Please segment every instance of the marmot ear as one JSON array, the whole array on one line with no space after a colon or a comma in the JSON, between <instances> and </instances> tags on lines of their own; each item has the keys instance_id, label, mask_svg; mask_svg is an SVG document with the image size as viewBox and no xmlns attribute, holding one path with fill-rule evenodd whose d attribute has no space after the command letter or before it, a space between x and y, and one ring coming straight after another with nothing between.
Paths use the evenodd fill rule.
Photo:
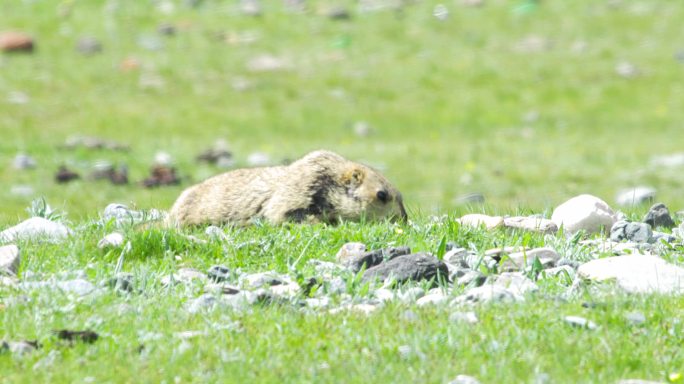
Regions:
<instances>
[{"instance_id":1,"label":"marmot ear","mask_svg":"<svg viewBox=\"0 0 684 384\"><path fill-rule=\"evenodd\" d=\"M363 182L365 175L363 171L357 168L353 168L343 174L342 179L343 184L348 185L359 185Z\"/></svg>"}]
</instances>

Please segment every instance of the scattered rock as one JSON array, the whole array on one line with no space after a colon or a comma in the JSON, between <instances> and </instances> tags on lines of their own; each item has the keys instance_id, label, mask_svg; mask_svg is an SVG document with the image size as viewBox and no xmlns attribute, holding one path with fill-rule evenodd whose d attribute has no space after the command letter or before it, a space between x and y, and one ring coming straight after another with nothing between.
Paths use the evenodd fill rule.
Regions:
<instances>
[{"instance_id":1,"label":"scattered rock","mask_svg":"<svg viewBox=\"0 0 684 384\"><path fill-rule=\"evenodd\" d=\"M101 249L113 247L118 247L122 246L124 242L124 238L122 234L117 232L108 234L104 237L98 242L97 247Z\"/></svg>"},{"instance_id":2,"label":"scattered rock","mask_svg":"<svg viewBox=\"0 0 684 384\"><path fill-rule=\"evenodd\" d=\"M102 52L102 44L96 39L92 37L85 37L80 39L79 39L76 45L76 50L80 53L86 55L93 55Z\"/></svg>"},{"instance_id":3,"label":"scattered rock","mask_svg":"<svg viewBox=\"0 0 684 384\"><path fill-rule=\"evenodd\" d=\"M504 225L504 221L503 217L497 216L490 216L482 214L468 214L455 221L459 222L462 226L475 227L479 227L483 226L489 230L500 227Z\"/></svg>"},{"instance_id":4,"label":"scattered rock","mask_svg":"<svg viewBox=\"0 0 684 384\"><path fill-rule=\"evenodd\" d=\"M553 268L545 269L544 273L548 276L555 277L562 276L566 276L570 278L570 279L574 279L576 272L572 266L568 265L564 265Z\"/></svg>"},{"instance_id":5,"label":"scattered rock","mask_svg":"<svg viewBox=\"0 0 684 384\"><path fill-rule=\"evenodd\" d=\"M261 272L242 276L240 279L241 283L247 287L254 288L258 288L266 286L271 286L284 284L290 280L274 272Z\"/></svg>"},{"instance_id":6,"label":"scattered rock","mask_svg":"<svg viewBox=\"0 0 684 384\"><path fill-rule=\"evenodd\" d=\"M460 0L460 2L459 2L462 6L471 7L482 7L485 3L485 1L483 0Z\"/></svg>"},{"instance_id":7,"label":"scattered rock","mask_svg":"<svg viewBox=\"0 0 684 384\"><path fill-rule=\"evenodd\" d=\"M0 247L0 275L5 275L16 276L17 274L20 263L20 253L19 249L16 245L13 244Z\"/></svg>"},{"instance_id":8,"label":"scattered rock","mask_svg":"<svg viewBox=\"0 0 684 384\"><path fill-rule=\"evenodd\" d=\"M446 265L435 257L425 253L416 253L407 255L399 256L366 270L363 275L363 281L368 281L377 279L386 280L392 278L399 283L403 283L408 281L437 280L440 276L444 279L448 279L448 269Z\"/></svg>"},{"instance_id":9,"label":"scattered rock","mask_svg":"<svg viewBox=\"0 0 684 384\"><path fill-rule=\"evenodd\" d=\"M661 167L668 168L675 168L679 167L684 166L684 151L679 153L670 154L664 155L659 155L652 157L650 161L650 165L657 168Z\"/></svg>"},{"instance_id":10,"label":"scattered rock","mask_svg":"<svg viewBox=\"0 0 684 384\"><path fill-rule=\"evenodd\" d=\"M228 148L228 144L224 141L218 141L213 147L206 150L197 156L196 159L199 162L205 162L209 164L222 166L222 168L226 168L232 166L234 163L233 156L232 152Z\"/></svg>"},{"instance_id":11,"label":"scattered rock","mask_svg":"<svg viewBox=\"0 0 684 384\"><path fill-rule=\"evenodd\" d=\"M217 282L222 282L230 280L230 270L228 267L221 265L215 265L209 268L207 273L207 277L212 281Z\"/></svg>"},{"instance_id":12,"label":"scattered rock","mask_svg":"<svg viewBox=\"0 0 684 384\"><path fill-rule=\"evenodd\" d=\"M256 17L261 16L262 10L261 4L259 0L240 0L240 10L244 15Z\"/></svg>"},{"instance_id":13,"label":"scattered rock","mask_svg":"<svg viewBox=\"0 0 684 384\"><path fill-rule=\"evenodd\" d=\"M455 378L448 383L449 384L480 384L480 382L475 378L471 376L460 374Z\"/></svg>"},{"instance_id":14,"label":"scattered rock","mask_svg":"<svg viewBox=\"0 0 684 384\"><path fill-rule=\"evenodd\" d=\"M80 331L73 331L65 329L61 330L53 331L56 335L58 339L72 342L77 341L88 343L93 343L98 340L99 336L96 332L90 330Z\"/></svg>"},{"instance_id":15,"label":"scattered rock","mask_svg":"<svg viewBox=\"0 0 684 384\"><path fill-rule=\"evenodd\" d=\"M176 174L176 169L173 167L161 166L157 165L157 166L152 167L150 171L151 175L146 179L142 181L142 185L147 188L152 188L162 186L176 185L180 184L180 178Z\"/></svg>"},{"instance_id":16,"label":"scattered rock","mask_svg":"<svg viewBox=\"0 0 684 384\"><path fill-rule=\"evenodd\" d=\"M499 286L507 289L516 295L523 296L527 293L537 291L539 287L534 282L519 272L504 272L494 278L494 279L490 284L494 286Z\"/></svg>"},{"instance_id":17,"label":"scattered rock","mask_svg":"<svg viewBox=\"0 0 684 384\"><path fill-rule=\"evenodd\" d=\"M192 314L200 312L207 309L210 309L216 306L218 302L215 295L210 293L206 293L193 300L187 304L187 311Z\"/></svg>"},{"instance_id":18,"label":"scattered rock","mask_svg":"<svg viewBox=\"0 0 684 384\"><path fill-rule=\"evenodd\" d=\"M36 162L32 157L27 154L23 153L18 153L15 157L13 161L13 167L18 170L22 170L31 169L35 168Z\"/></svg>"},{"instance_id":19,"label":"scattered rock","mask_svg":"<svg viewBox=\"0 0 684 384\"><path fill-rule=\"evenodd\" d=\"M562 320L569 325L574 327L592 330L599 328L594 322L578 316L567 316Z\"/></svg>"},{"instance_id":20,"label":"scattered rock","mask_svg":"<svg viewBox=\"0 0 684 384\"><path fill-rule=\"evenodd\" d=\"M0 232L0 242L10 242L20 240L42 240L54 242L63 240L71 234L71 230L63 224L45 219L41 217L34 217L24 221L17 225Z\"/></svg>"},{"instance_id":21,"label":"scattered rock","mask_svg":"<svg viewBox=\"0 0 684 384\"><path fill-rule=\"evenodd\" d=\"M566 234L573 234L579 231L585 231L589 234L600 232L603 228L610 229L617 219L614 211L602 200L594 196L585 194L574 197L555 208L551 219L560 228L561 226Z\"/></svg>"},{"instance_id":22,"label":"scattered rock","mask_svg":"<svg viewBox=\"0 0 684 384\"><path fill-rule=\"evenodd\" d=\"M504 218L504 227L519 229L535 232L552 234L557 232L558 226L552 220L536 217L523 217L520 216L516 217L512 217Z\"/></svg>"},{"instance_id":23,"label":"scattered rock","mask_svg":"<svg viewBox=\"0 0 684 384\"><path fill-rule=\"evenodd\" d=\"M3 32L0 32L0 51L7 52L32 52L35 47L34 39L32 37L25 33L17 31L7 31Z\"/></svg>"},{"instance_id":24,"label":"scattered rock","mask_svg":"<svg viewBox=\"0 0 684 384\"><path fill-rule=\"evenodd\" d=\"M74 180L80 179L80 175L77 173L68 169L65 165L61 165L63 166L60 166L56 174L55 175L55 181L58 183L66 183L70 182Z\"/></svg>"},{"instance_id":25,"label":"scattered rock","mask_svg":"<svg viewBox=\"0 0 684 384\"><path fill-rule=\"evenodd\" d=\"M8 103L13 104L21 105L28 104L30 101L30 97L27 93L19 91L12 91L8 93L7 100ZM0 67L2 67L2 61L0 61Z\"/></svg>"},{"instance_id":26,"label":"scattered rock","mask_svg":"<svg viewBox=\"0 0 684 384\"><path fill-rule=\"evenodd\" d=\"M353 128L354 134L360 137L366 137L370 136L373 132L373 130L369 123L364 121L359 121L354 123Z\"/></svg>"},{"instance_id":27,"label":"scattered rock","mask_svg":"<svg viewBox=\"0 0 684 384\"><path fill-rule=\"evenodd\" d=\"M452 248L445 253L443 257L443 261L447 263L462 267L468 268L468 264L466 262L467 257L470 255L467 249L463 248Z\"/></svg>"},{"instance_id":28,"label":"scattered rock","mask_svg":"<svg viewBox=\"0 0 684 384\"><path fill-rule=\"evenodd\" d=\"M388 289L382 288L376 290L373 294L380 302L388 302L394 300L396 297L393 291Z\"/></svg>"},{"instance_id":29,"label":"scattered rock","mask_svg":"<svg viewBox=\"0 0 684 384\"><path fill-rule=\"evenodd\" d=\"M646 322L646 318L644 314L640 312L630 312L626 314L625 313L625 318L628 323L632 325L640 325L645 323Z\"/></svg>"},{"instance_id":30,"label":"scattered rock","mask_svg":"<svg viewBox=\"0 0 684 384\"><path fill-rule=\"evenodd\" d=\"M338 263L345 263L349 260L353 258L359 257L366 253L366 245L362 243L354 242L350 242L344 244L338 251L336 255L336 259Z\"/></svg>"},{"instance_id":31,"label":"scattered rock","mask_svg":"<svg viewBox=\"0 0 684 384\"><path fill-rule=\"evenodd\" d=\"M462 295L455 298L452 302L454 304L472 304L490 302L509 302L524 301L523 297L499 285L489 285L487 284L480 287L471 288Z\"/></svg>"},{"instance_id":32,"label":"scattered rock","mask_svg":"<svg viewBox=\"0 0 684 384\"><path fill-rule=\"evenodd\" d=\"M164 42L154 35L143 35L138 37L137 42L139 47L148 51L158 51L164 49Z\"/></svg>"},{"instance_id":33,"label":"scattered rock","mask_svg":"<svg viewBox=\"0 0 684 384\"><path fill-rule=\"evenodd\" d=\"M616 64L615 69L616 74L621 77L630 79L637 77L641 75L641 71L632 63L625 61Z\"/></svg>"},{"instance_id":34,"label":"scattered rock","mask_svg":"<svg viewBox=\"0 0 684 384\"><path fill-rule=\"evenodd\" d=\"M66 293L72 293L79 296L84 296L89 294L96 290L96 288L93 284L86 280L78 278L80 279L61 281L24 281L19 284L18 288L27 290L44 289L60 290Z\"/></svg>"},{"instance_id":35,"label":"scattered rock","mask_svg":"<svg viewBox=\"0 0 684 384\"><path fill-rule=\"evenodd\" d=\"M659 257L642 255L624 255L593 260L580 266L577 271L580 277L594 281L600 281L615 280L619 287L630 293L684 293L684 269L669 263Z\"/></svg>"},{"instance_id":36,"label":"scattered rock","mask_svg":"<svg viewBox=\"0 0 684 384\"><path fill-rule=\"evenodd\" d=\"M134 278L133 274L129 273L120 273L107 281L107 286L113 289L121 292L130 293L134 291Z\"/></svg>"},{"instance_id":37,"label":"scattered rock","mask_svg":"<svg viewBox=\"0 0 684 384\"><path fill-rule=\"evenodd\" d=\"M448 19L449 15L449 11L447 7L443 4L437 4L433 9L433 15L436 19L440 21L444 21Z\"/></svg>"},{"instance_id":38,"label":"scattered rock","mask_svg":"<svg viewBox=\"0 0 684 384\"><path fill-rule=\"evenodd\" d=\"M625 240L638 243L643 243L652 242L653 234L650 224L642 223L630 222L623 220L617 222L611 227L610 238L612 241L619 242Z\"/></svg>"},{"instance_id":39,"label":"scattered rock","mask_svg":"<svg viewBox=\"0 0 684 384\"><path fill-rule=\"evenodd\" d=\"M626 207L630 207L645 203L652 203L656 196L656 191L654 188L646 186L638 186L636 187L622 190L618 193L616 197L616 201L618 205Z\"/></svg>"},{"instance_id":40,"label":"scattered rock","mask_svg":"<svg viewBox=\"0 0 684 384\"><path fill-rule=\"evenodd\" d=\"M29 354L41 347L37 340L33 341L26 340L20 341L6 341L2 340L4 341L0 341L0 354L4 351L8 351L16 356L21 356Z\"/></svg>"},{"instance_id":41,"label":"scattered rock","mask_svg":"<svg viewBox=\"0 0 684 384\"><path fill-rule=\"evenodd\" d=\"M553 249L548 247L538 248L521 252L510 253L507 258L504 258L500 268L505 271L515 271L522 270L535 264L535 260L539 261L544 269L554 267L561 256Z\"/></svg>"},{"instance_id":42,"label":"scattered rock","mask_svg":"<svg viewBox=\"0 0 684 384\"><path fill-rule=\"evenodd\" d=\"M94 180L100 180L105 179L111 181L115 185L123 185L128 184L128 167L125 165L120 166L118 170L111 163L107 162L98 162L94 164L93 169L89 176L89 179Z\"/></svg>"},{"instance_id":43,"label":"scattered rock","mask_svg":"<svg viewBox=\"0 0 684 384\"><path fill-rule=\"evenodd\" d=\"M471 311L466 312L452 312L449 316L449 321L453 323L459 323L474 324L478 322L479 320L476 314Z\"/></svg>"},{"instance_id":44,"label":"scattered rock","mask_svg":"<svg viewBox=\"0 0 684 384\"><path fill-rule=\"evenodd\" d=\"M198 280L204 282L208 279L207 274L193 268L180 268L175 274L164 276L161 280L161 284L164 286L169 286L174 283L188 283L194 280Z\"/></svg>"},{"instance_id":45,"label":"scattered rock","mask_svg":"<svg viewBox=\"0 0 684 384\"><path fill-rule=\"evenodd\" d=\"M367 269L380 264L385 261L388 261L402 255L407 255L411 253L410 248L406 247L397 247L393 248L388 248L370 251L359 255L347 258L342 264L356 274L363 268Z\"/></svg>"},{"instance_id":46,"label":"scattered rock","mask_svg":"<svg viewBox=\"0 0 684 384\"><path fill-rule=\"evenodd\" d=\"M88 149L95 149L93 150L105 149L117 151L127 151L131 148L128 145L119 143L115 141L105 140L97 137L81 136L73 136L66 139L65 143L60 147L71 150L81 147Z\"/></svg>"},{"instance_id":47,"label":"scattered rock","mask_svg":"<svg viewBox=\"0 0 684 384\"><path fill-rule=\"evenodd\" d=\"M354 312L366 315L370 315L379 308L375 305L362 303L363 304L349 304L336 308L331 309L329 312L331 314L335 314L347 311Z\"/></svg>"},{"instance_id":48,"label":"scattered rock","mask_svg":"<svg viewBox=\"0 0 684 384\"><path fill-rule=\"evenodd\" d=\"M659 227L672 228L676 225L673 219L670 215L669 209L662 203L657 203L652 206L644 218L643 222L648 224L654 228Z\"/></svg>"},{"instance_id":49,"label":"scattered rock","mask_svg":"<svg viewBox=\"0 0 684 384\"><path fill-rule=\"evenodd\" d=\"M486 282L486 276L480 272L469 269L460 269L450 276L450 278L456 285L469 287L472 286L480 286Z\"/></svg>"},{"instance_id":50,"label":"scattered rock","mask_svg":"<svg viewBox=\"0 0 684 384\"><path fill-rule=\"evenodd\" d=\"M431 293L421 297L416 301L416 305L420 306L431 305L440 305L446 303L448 299L448 296L442 292L434 292L436 293Z\"/></svg>"},{"instance_id":51,"label":"scattered rock","mask_svg":"<svg viewBox=\"0 0 684 384\"><path fill-rule=\"evenodd\" d=\"M33 187L29 185L13 185L10 189L10 193L12 196L27 197L33 196L35 193L35 191Z\"/></svg>"}]
</instances>

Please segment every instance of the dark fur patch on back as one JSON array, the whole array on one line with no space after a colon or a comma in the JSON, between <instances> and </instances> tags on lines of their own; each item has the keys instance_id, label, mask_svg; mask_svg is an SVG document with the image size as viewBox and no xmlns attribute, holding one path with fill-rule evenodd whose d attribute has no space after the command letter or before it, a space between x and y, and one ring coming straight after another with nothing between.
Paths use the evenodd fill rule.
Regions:
<instances>
[{"instance_id":1,"label":"dark fur patch on back","mask_svg":"<svg viewBox=\"0 0 684 384\"><path fill-rule=\"evenodd\" d=\"M329 175L321 173L307 189L307 193L310 197L310 204L305 208L299 208L288 211L285 216L291 221L300 222L306 220L308 216L313 216L327 222L334 218L335 208L328 200L328 195L331 190L338 187L334 179Z\"/></svg>"}]
</instances>

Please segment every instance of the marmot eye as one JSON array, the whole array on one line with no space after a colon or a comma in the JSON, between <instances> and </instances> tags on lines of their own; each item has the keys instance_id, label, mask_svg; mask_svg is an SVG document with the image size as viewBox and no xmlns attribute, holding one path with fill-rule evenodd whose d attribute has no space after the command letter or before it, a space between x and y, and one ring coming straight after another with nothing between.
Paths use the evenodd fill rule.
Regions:
<instances>
[{"instance_id":1,"label":"marmot eye","mask_svg":"<svg viewBox=\"0 0 684 384\"><path fill-rule=\"evenodd\" d=\"M389 196L387 192L383 190L381 190L376 193L377 198L382 202L385 203L389 200Z\"/></svg>"}]
</instances>

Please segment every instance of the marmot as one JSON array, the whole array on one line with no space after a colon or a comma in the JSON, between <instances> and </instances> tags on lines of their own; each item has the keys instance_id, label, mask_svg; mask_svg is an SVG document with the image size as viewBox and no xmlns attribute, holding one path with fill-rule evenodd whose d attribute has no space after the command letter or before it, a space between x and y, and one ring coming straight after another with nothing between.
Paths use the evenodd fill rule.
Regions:
<instances>
[{"instance_id":1,"label":"marmot","mask_svg":"<svg viewBox=\"0 0 684 384\"><path fill-rule=\"evenodd\" d=\"M341 220L378 219L386 218L406 220L407 216L399 191L379 172L367 166L346 159L332 152L320 150L312 152L287 166L239 169L212 177L183 191L171 209L168 219L171 225L235 224L246 225L262 218L274 224L288 221L313 223L318 222L335 223Z\"/></svg>"}]
</instances>

